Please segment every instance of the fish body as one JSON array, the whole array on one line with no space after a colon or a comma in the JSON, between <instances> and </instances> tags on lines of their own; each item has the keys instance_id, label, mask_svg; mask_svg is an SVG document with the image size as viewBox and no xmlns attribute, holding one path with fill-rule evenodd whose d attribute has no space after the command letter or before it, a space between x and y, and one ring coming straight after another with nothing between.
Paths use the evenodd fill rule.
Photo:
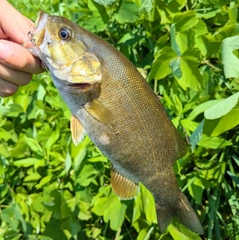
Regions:
<instances>
[{"instance_id":1,"label":"fish body","mask_svg":"<svg viewBox=\"0 0 239 240\"><path fill-rule=\"evenodd\" d=\"M42 60L49 70L54 83L66 103L70 109L73 116L71 124L73 140L77 143L81 141L86 132L94 143L112 163L111 185L113 189L118 196L124 199L133 198L137 193L137 185L140 181L151 191L154 196L157 208L158 221L160 230L163 233L174 217L195 233L203 234L203 229L196 215L185 196L178 187L173 169L173 165L177 159L185 154L187 150L186 144L169 119L165 110L148 84L135 67L127 58L108 43L100 38L67 19L57 16L53 16L40 12L32 34L32 42L34 46L30 51Z\"/></svg>"}]
</instances>

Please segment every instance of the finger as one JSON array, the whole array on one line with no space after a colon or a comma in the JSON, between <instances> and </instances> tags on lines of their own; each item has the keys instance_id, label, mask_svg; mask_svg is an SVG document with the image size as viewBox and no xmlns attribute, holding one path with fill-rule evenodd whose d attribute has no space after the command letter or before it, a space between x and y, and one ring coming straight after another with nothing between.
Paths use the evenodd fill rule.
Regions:
<instances>
[{"instance_id":1,"label":"finger","mask_svg":"<svg viewBox=\"0 0 239 240\"><path fill-rule=\"evenodd\" d=\"M0 78L0 97L8 97L12 95L18 90L18 86L12 83L6 81Z\"/></svg>"},{"instance_id":2,"label":"finger","mask_svg":"<svg viewBox=\"0 0 239 240\"><path fill-rule=\"evenodd\" d=\"M0 0L0 6L1 4L0 13L0 25L2 29L3 33L4 33L16 42L20 44L21 44L29 39L28 38L27 33L32 29L33 25L32 21L27 18L14 8L5 0Z\"/></svg>"},{"instance_id":3,"label":"finger","mask_svg":"<svg viewBox=\"0 0 239 240\"><path fill-rule=\"evenodd\" d=\"M32 74L24 72L17 70L15 70L4 65L0 63L0 79L2 79L6 81L14 84L20 86L18 85L23 86L29 83L32 77ZM2 88L1 84L0 87L1 88Z\"/></svg>"},{"instance_id":4,"label":"finger","mask_svg":"<svg viewBox=\"0 0 239 240\"><path fill-rule=\"evenodd\" d=\"M13 42L8 41L4 40L0 40L0 63L1 63L8 67L16 70L20 70L29 73L34 74L38 74L43 72L44 71L41 66L41 61L37 58L32 55L29 51L20 45Z\"/></svg>"}]
</instances>

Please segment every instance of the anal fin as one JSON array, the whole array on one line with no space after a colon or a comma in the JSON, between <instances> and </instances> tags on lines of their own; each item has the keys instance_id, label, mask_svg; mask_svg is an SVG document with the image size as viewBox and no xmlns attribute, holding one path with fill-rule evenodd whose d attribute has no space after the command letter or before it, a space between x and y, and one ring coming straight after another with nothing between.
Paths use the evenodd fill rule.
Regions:
<instances>
[{"instance_id":1,"label":"anal fin","mask_svg":"<svg viewBox=\"0 0 239 240\"><path fill-rule=\"evenodd\" d=\"M135 183L126 178L120 174L113 168L112 167L111 174L111 182L112 188L114 192L119 198L124 199L130 199L134 198L137 194L139 190L139 186Z\"/></svg>"},{"instance_id":2,"label":"anal fin","mask_svg":"<svg viewBox=\"0 0 239 240\"><path fill-rule=\"evenodd\" d=\"M85 135L85 131L80 122L73 114L71 117L71 121L70 125L72 138L73 142L76 146L84 140Z\"/></svg>"}]
</instances>

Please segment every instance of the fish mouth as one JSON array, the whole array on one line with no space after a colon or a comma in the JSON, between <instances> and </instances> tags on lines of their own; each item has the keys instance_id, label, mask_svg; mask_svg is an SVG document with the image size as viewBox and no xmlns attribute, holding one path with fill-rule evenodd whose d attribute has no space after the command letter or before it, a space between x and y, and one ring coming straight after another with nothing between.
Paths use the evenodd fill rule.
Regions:
<instances>
[{"instance_id":1,"label":"fish mouth","mask_svg":"<svg viewBox=\"0 0 239 240\"><path fill-rule=\"evenodd\" d=\"M34 28L37 32L37 30L39 31L43 28L45 27L47 20L48 14L43 11L44 10L39 10L37 14L37 18L34 25Z\"/></svg>"},{"instance_id":2,"label":"fish mouth","mask_svg":"<svg viewBox=\"0 0 239 240\"><path fill-rule=\"evenodd\" d=\"M88 83L71 83L69 84L68 85L68 86L78 89L80 89L85 90L90 88L92 84Z\"/></svg>"},{"instance_id":3,"label":"fish mouth","mask_svg":"<svg viewBox=\"0 0 239 240\"><path fill-rule=\"evenodd\" d=\"M32 31L29 32L30 36L30 41L32 42L33 46L37 46L41 45L44 39L45 32L45 28L47 24L48 16L50 16L43 11L41 9L39 12L38 10L37 18Z\"/></svg>"}]
</instances>

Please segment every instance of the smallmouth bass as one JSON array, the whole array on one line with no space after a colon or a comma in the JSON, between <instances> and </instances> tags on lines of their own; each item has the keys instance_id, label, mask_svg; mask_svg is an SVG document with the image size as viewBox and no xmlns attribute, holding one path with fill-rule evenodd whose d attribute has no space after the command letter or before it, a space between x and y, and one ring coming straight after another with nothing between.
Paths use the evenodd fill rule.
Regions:
<instances>
[{"instance_id":1,"label":"smallmouth bass","mask_svg":"<svg viewBox=\"0 0 239 240\"><path fill-rule=\"evenodd\" d=\"M112 163L111 180L112 189L121 199L131 199L138 193L138 183L142 182L151 192L154 196L156 204L159 228L163 233L174 218L183 224L189 229L199 234L203 234L203 229L194 211L185 196L178 187L173 168L174 161L186 154L187 146L171 122L159 100L145 80L134 66L127 58L108 43L97 36L65 18L57 16L52 16L40 11L34 28L31 34L31 40L34 46L30 51L42 60L49 70L54 83L72 113L71 125L72 137L75 144L79 143L83 140L85 133L90 137L92 141Z\"/></svg>"}]
</instances>

